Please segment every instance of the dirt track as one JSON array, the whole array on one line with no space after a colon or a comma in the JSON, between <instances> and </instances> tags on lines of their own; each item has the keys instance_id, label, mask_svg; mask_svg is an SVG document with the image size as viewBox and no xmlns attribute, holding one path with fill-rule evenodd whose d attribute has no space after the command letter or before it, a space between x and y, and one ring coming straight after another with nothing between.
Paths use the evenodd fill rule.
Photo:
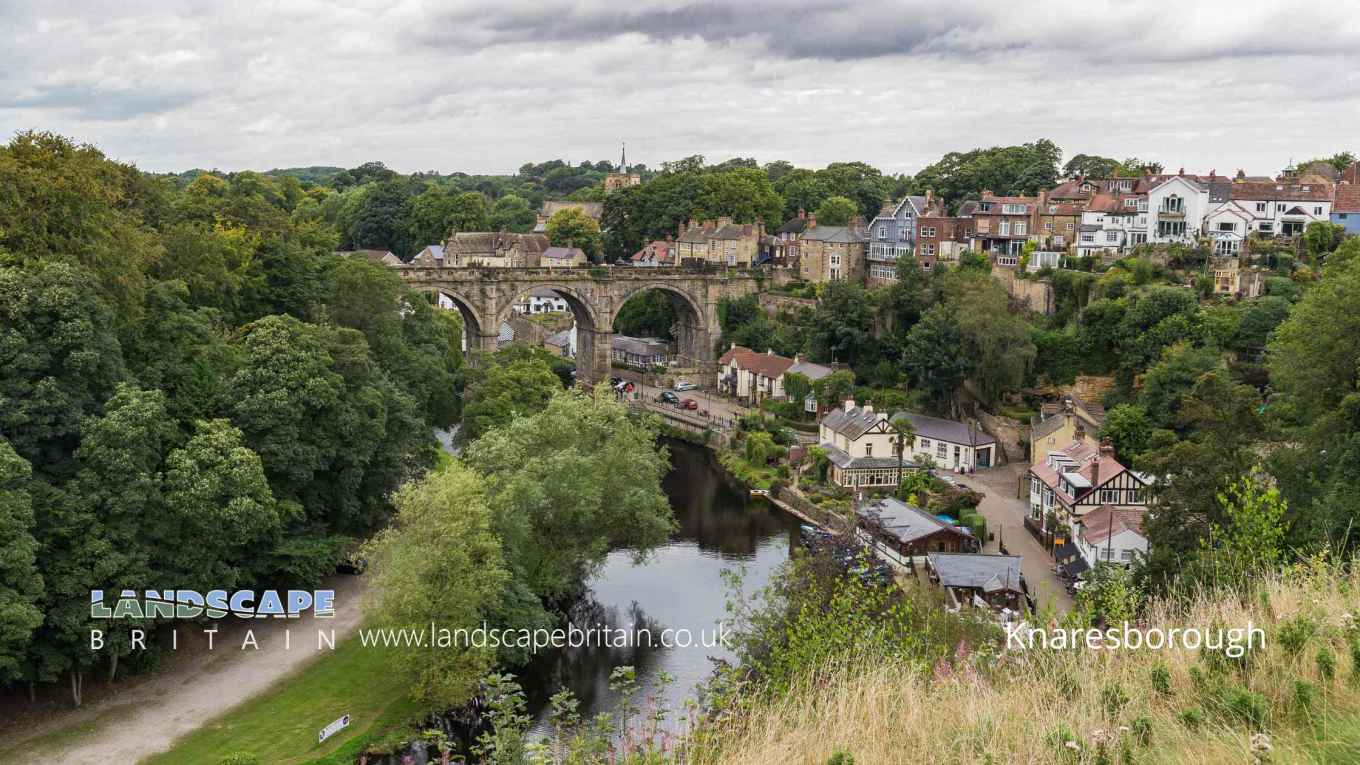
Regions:
<instances>
[{"instance_id":1,"label":"dirt track","mask_svg":"<svg viewBox=\"0 0 1360 765\"><path fill-rule=\"evenodd\" d=\"M310 616L295 620L274 619L238 620L215 636L215 651L199 651L191 660L174 661L162 672L111 693L78 709L49 716L21 733L0 737L0 761L103 765L110 763L134 763L168 748L177 739L259 693L321 654L315 650L317 629L334 630L337 644L360 624L363 577L335 577L322 586L336 591L336 615L333 619L313 620ZM82 728L94 724L93 732L72 734L73 744L63 747L50 744L62 729ZM253 633L259 649L240 649L248 627ZM285 649L284 628L291 630L292 651ZM86 680L87 688L100 681L92 677ZM43 742L35 751L32 742L41 737Z\"/></svg>"}]
</instances>

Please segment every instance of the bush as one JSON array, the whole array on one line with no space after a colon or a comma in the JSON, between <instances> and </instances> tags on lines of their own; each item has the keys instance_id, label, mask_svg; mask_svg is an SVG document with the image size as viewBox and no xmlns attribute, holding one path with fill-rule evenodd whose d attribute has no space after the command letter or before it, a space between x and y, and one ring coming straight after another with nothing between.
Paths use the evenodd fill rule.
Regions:
<instances>
[{"instance_id":1,"label":"bush","mask_svg":"<svg viewBox=\"0 0 1360 765\"><path fill-rule=\"evenodd\" d=\"M1268 715L1268 706L1265 697L1259 694L1240 687L1231 687L1224 695L1222 705L1228 717L1236 719L1246 724L1254 730L1260 730L1264 729Z\"/></svg>"},{"instance_id":2,"label":"bush","mask_svg":"<svg viewBox=\"0 0 1360 765\"><path fill-rule=\"evenodd\" d=\"M1316 634L1318 625L1309 616L1301 615L1282 623L1278 628L1276 639L1287 656L1298 656L1307 642Z\"/></svg>"},{"instance_id":3,"label":"bush","mask_svg":"<svg viewBox=\"0 0 1360 765\"><path fill-rule=\"evenodd\" d=\"M982 515L975 513L964 514L960 519L962 525L970 529L975 537L981 542L986 541L986 533L987 527L986 520Z\"/></svg>"},{"instance_id":4,"label":"bush","mask_svg":"<svg viewBox=\"0 0 1360 765\"><path fill-rule=\"evenodd\" d=\"M1159 663L1150 670L1150 679L1153 689L1161 695L1170 695L1171 691L1171 678L1170 673L1165 664Z\"/></svg>"}]
</instances>

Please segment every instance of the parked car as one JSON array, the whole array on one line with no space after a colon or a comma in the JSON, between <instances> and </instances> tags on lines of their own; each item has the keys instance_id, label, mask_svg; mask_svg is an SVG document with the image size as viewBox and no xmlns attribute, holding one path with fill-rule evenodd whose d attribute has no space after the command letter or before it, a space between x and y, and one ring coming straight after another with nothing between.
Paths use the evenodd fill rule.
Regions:
<instances>
[{"instance_id":1,"label":"parked car","mask_svg":"<svg viewBox=\"0 0 1360 765\"><path fill-rule=\"evenodd\" d=\"M686 410L698 410L698 404L695 399L685 399L682 403L682 408Z\"/></svg>"},{"instance_id":2,"label":"parked car","mask_svg":"<svg viewBox=\"0 0 1360 765\"><path fill-rule=\"evenodd\" d=\"M657 403L662 403L676 405L680 405L680 399L676 394L669 391L664 391L656 399Z\"/></svg>"},{"instance_id":3,"label":"parked car","mask_svg":"<svg viewBox=\"0 0 1360 765\"><path fill-rule=\"evenodd\" d=\"M697 389L697 385L687 380L681 379L676 382L673 390L681 392Z\"/></svg>"}]
</instances>

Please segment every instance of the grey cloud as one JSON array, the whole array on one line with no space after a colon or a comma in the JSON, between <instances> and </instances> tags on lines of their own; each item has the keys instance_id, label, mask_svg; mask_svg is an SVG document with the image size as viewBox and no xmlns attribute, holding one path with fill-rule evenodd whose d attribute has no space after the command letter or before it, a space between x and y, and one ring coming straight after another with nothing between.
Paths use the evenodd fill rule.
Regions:
<instances>
[{"instance_id":1,"label":"grey cloud","mask_svg":"<svg viewBox=\"0 0 1360 765\"><path fill-rule=\"evenodd\" d=\"M70 110L79 118L94 120L125 120L143 116L159 114L191 103L198 98L197 94L175 91L167 91L150 88L131 90L104 90L92 84L83 83L39 88L35 93L0 100L0 109L43 109Z\"/></svg>"}]
</instances>

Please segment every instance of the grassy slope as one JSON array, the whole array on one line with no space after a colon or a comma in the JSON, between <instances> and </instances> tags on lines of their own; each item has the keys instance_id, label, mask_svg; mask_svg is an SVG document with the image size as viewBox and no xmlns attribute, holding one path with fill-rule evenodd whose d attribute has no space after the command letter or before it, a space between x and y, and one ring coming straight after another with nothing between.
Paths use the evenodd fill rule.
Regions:
<instances>
[{"instance_id":1,"label":"grassy slope","mask_svg":"<svg viewBox=\"0 0 1360 765\"><path fill-rule=\"evenodd\" d=\"M1320 570L1266 583L1245 605L1232 598L1200 599L1184 613L1156 607L1149 622L1167 626L1256 624L1266 629L1266 646L1242 666L1206 658L1193 651L1096 651L1015 653L966 663L961 670L925 672L908 666L881 666L825 673L801 691L763 706L692 746L693 762L727 762L757 765L792 762L825 763L838 751L852 754L854 763L909 762L1207 763L1252 762L1252 733L1266 732L1272 749L1260 762L1360 763L1360 670L1349 647L1360 635L1351 617L1360 598L1360 576ZM1294 653L1280 640L1282 625L1302 623L1303 618L1318 626ZM1169 690L1153 679L1157 665L1169 670ZM1336 657L1333 677L1327 678L1321 651ZM1253 709L1247 691L1260 696L1259 719ZM1299 703L1300 694L1313 696L1307 705ZM1114 739L1103 747L1097 742L1106 735Z\"/></svg>"},{"instance_id":2,"label":"grassy slope","mask_svg":"<svg viewBox=\"0 0 1360 765\"><path fill-rule=\"evenodd\" d=\"M421 708L406 695L405 682L390 670L385 658L391 654L379 649L363 648L356 635L337 646L336 650L312 663L296 675L285 678L267 692L243 704L179 741L172 750L146 761L155 765L175 763L215 763L228 754L240 752L255 754L261 763L351 763L364 745L383 736L400 734L410 720L418 716ZM326 725L347 712L353 719L349 728L320 745L316 744L317 733Z\"/></svg>"}]
</instances>

